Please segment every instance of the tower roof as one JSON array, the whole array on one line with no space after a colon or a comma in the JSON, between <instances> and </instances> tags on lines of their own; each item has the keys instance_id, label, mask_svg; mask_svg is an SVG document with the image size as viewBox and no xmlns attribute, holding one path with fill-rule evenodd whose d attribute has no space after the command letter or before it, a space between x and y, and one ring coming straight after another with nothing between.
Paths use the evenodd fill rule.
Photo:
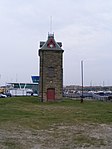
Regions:
<instances>
[{"instance_id":1,"label":"tower roof","mask_svg":"<svg viewBox=\"0 0 112 149\"><path fill-rule=\"evenodd\" d=\"M60 42L56 42L54 38L54 34L48 34L48 38L46 42L41 41L40 44L40 50L62 50L62 51L64 50L60 47L62 47L62 43Z\"/></svg>"}]
</instances>

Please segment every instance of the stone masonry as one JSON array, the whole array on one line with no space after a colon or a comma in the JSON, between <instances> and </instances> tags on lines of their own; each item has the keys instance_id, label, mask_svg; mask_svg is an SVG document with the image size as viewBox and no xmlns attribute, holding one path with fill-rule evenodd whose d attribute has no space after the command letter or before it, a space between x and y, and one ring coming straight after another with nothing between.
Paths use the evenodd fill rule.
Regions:
<instances>
[{"instance_id":1,"label":"stone masonry","mask_svg":"<svg viewBox=\"0 0 112 149\"><path fill-rule=\"evenodd\" d=\"M44 101L49 101L49 99L54 101L55 100L61 99L63 95L63 50L61 48L62 43L59 43L55 42L54 37L53 35L48 35L48 39L47 42L42 42L39 44L42 46L39 50L40 62L40 79L39 90L39 94L43 102ZM54 91L54 96L52 92L48 92L49 89L53 89ZM41 44L43 43L43 45ZM55 99L52 99L53 98Z\"/></svg>"}]
</instances>

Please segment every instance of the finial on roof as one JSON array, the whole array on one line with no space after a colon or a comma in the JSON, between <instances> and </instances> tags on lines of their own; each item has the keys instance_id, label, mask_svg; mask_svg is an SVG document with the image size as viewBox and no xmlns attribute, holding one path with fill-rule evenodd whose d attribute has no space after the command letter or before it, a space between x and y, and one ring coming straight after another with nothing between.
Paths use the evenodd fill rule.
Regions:
<instances>
[{"instance_id":1,"label":"finial on roof","mask_svg":"<svg viewBox=\"0 0 112 149\"><path fill-rule=\"evenodd\" d=\"M52 16L50 16L50 33L52 33Z\"/></svg>"},{"instance_id":2,"label":"finial on roof","mask_svg":"<svg viewBox=\"0 0 112 149\"><path fill-rule=\"evenodd\" d=\"M48 38L52 38L50 37L54 38L54 33L52 31L52 16L50 16L50 32L48 32Z\"/></svg>"},{"instance_id":3,"label":"finial on roof","mask_svg":"<svg viewBox=\"0 0 112 149\"><path fill-rule=\"evenodd\" d=\"M48 33L48 38L49 38L53 37L54 39L54 33Z\"/></svg>"}]
</instances>

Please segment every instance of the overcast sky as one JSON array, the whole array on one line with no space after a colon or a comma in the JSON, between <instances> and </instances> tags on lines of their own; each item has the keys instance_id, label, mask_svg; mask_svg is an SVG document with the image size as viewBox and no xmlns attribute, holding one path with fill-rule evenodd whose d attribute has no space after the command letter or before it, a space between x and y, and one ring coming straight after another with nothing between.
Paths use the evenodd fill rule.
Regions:
<instances>
[{"instance_id":1,"label":"overcast sky","mask_svg":"<svg viewBox=\"0 0 112 149\"><path fill-rule=\"evenodd\" d=\"M73 84L80 85L81 83L80 64L82 59L84 62L84 85L112 85L112 0L0 0L0 85L9 82L31 82L31 75L39 75L39 60L38 53L39 45L40 41L47 41L48 32L50 32L50 18L52 15L52 32L54 32L55 38L56 41L60 41L63 43L64 55L63 67L64 69L64 85L69 85Z\"/></svg>"}]
</instances>

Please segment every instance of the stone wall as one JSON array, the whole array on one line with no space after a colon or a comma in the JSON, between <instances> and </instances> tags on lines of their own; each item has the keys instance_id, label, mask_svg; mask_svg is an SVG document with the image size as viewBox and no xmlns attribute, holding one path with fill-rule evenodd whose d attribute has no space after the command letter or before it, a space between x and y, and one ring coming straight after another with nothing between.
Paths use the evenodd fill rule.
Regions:
<instances>
[{"instance_id":1,"label":"stone wall","mask_svg":"<svg viewBox=\"0 0 112 149\"><path fill-rule=\"evenodd\" d=\"M47 99L47 89L50 88L55 88L55 99L61 99L63 94L63 51L59 50L40 50L40 88L39 86L40 90L40 95L42 98L42 95L45 102ZM42 93L43 90L43 95Z\"/></svg>"}]
</instances>

